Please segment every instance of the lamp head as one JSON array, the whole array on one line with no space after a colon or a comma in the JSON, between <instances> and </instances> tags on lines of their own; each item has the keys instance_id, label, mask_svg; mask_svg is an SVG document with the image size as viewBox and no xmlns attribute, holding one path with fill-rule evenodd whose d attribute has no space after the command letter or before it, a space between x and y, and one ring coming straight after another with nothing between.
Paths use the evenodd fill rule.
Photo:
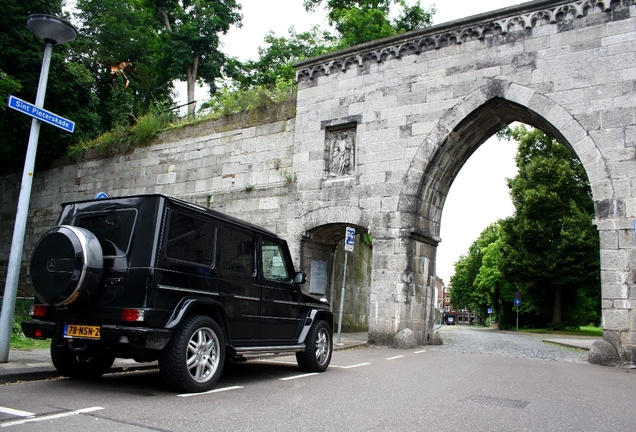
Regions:
<instances>
[{"instance_id":1,"label":"lamp head","mask_svg":"<svg viewBox=\"0 0 636 432\"><path fill-rule=\"evenodd\" d=\"M44 14L33 14L27 17L27 26L34 34L47 43L50 43L54 45L65 43L75 40L77 33L76 29L69 22L53 16Z\"/></svg>"}]
</instances>

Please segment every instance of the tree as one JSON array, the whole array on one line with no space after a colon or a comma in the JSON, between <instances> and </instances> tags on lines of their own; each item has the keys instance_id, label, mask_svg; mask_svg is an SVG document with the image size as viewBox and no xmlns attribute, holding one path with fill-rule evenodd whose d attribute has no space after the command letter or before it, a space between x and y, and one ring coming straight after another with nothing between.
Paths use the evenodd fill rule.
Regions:
<instances>
[{"instance_id":1,"label":"tree","mask_svg":"<svg viewBox=\"0 0 636 432\"><path fill-rule=\"evenodd\" d=\"M160 35L157 31L156 20L151 10L147 9L137 0L78 0L77 4L80 34L77 45L78 56L92 72L96 80L95 91L100 100L100 113L103 128L107 130L118 124L129 124L128 114L137 116L145 114L152 104L171 103L172 78L161 64L163 54Z\"/></svg>"},{"instance_id":2,"label":"tree","mask_svg":"<svg viewBox=\"0 0 636 432\"><path fill-rule=\"evenodd\" d=\"M219 49L219 33L225 34L232 25L240 26L242 17L238 12L240 5L234 0L145 0L145 5L153 10L159 24L158 31L162 38L162 65L172 78L187 81L187 92L188 112L191 116L194 112L194 94L196 82L204 82L210 85L211 93L216 90L215 79L222 77L222 70L226 62L226 57Z\"/></svg>"},{"instance_id":3,"label":"tree","mask_svg":"<svg viewBox=\"0 0 636 432\"><path fill-rule=\"evenodd\" d=\"M98 118L95 114L96 100L91 90L94 82L90 73L81 63L74 61L72 55L74 42L57 46L53 49L44 108L76 122L76 129L74 135L48 125L43 125L40 132L36 162L36 167L41 168L54 159L62 156L69 145L76 143L82 138L95 136L99 129ZM62 10L62 1L34 0L0 0L0 26L3 30L0 34L0 92L4 101L9 93L30 103L35 101L44 50L44 42L37 38L26 26L26 18L33 13L44 13L63 17ZM7 108L0 117L0 166L4 169L14 169L22 167L31 123L31 119L23 114Z\"/></svg>"},{"instance_id":4,"label":"tree","mask_svg":"<svg viewBox=\"0 0 636 432\"><path fill-rule=\"evenodd\" d=\"M309 31L298 34L293 26L288 31L289 37L278 37L271 31L265 36L264 41L267 45L258 48L259 60L252 60L242 63L235 59L230 59L228 73L241 89L245 89L260 86L271 88L275 86L278 81L282 80L290 82L295 79L295 72L294 63L306 58L326 53L333 47L333 38L328 32L319 30L318 27L314 27Z\"/></svg>"},{"instance_id":5,"label":"tree","mask_svg":"<svg viewBox=\"0 0 636 432\"><path fill-rule=\"evenodd\" d=\"M501 255L501 227L502 221L498 221L485 228L471 245L467 255L462 255L455 265L455 271L451 279L451 301L456 307L479 311L482 315L486 314L488 308L497 305L500 298L512 300L514 291L498 269Z\"/></svg>"},{"instance_id":6,"label":"tree","mask_svg":"<svg viewBox=\"0 0 636 432\"><path fill-rule=\"evenodd\" d=\"M557 324L578 325L593 317L597 317L600 309L600 268L598 232L592 224L594 212L590 186L583 166L566 147L539 130L520 127L507 130L507 135L520 143L516 161L519 171L516 177L508 181L515 210L514 216L504 221L501 266L505 278L523 289L525 297L539 313L552 314L552 322Z\"/></svg>"},{"instance_id":7,"label":"tree","mask_svg":"<svg viewBox=\"0 0 636 432\"><path fill-rule=\"evenodd\" d=\"M419 0L412 6L408 6L404 0L326 0L325 6L328 11L329 24L334 25L340 36L339 47L347 47L409 31L426 27L431 25L435 10L434 6L427 10L421 7ZM305 10L312 11L322 4L323 0L304 0ZM391 4L399 4L401 10L397 17L393 20L389 17Z\"/></svg>"}]
</instances>

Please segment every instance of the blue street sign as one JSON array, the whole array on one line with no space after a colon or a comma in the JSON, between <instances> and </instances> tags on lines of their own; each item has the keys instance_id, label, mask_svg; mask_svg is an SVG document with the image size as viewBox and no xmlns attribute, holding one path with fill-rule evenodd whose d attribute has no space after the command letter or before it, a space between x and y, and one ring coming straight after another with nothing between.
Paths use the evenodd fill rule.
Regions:
<instances>
[{"instance_id":1,"label":"blue street sign","mask_svg":"<svg viewBox=\"0 0 636 432\"><path fill-rule=\"evenodd\" d=\"M51 112L15 97L10 94L7 102L7 106L22 113L30 116L41 121L69 132L74 133L75 124L73 121L66 119Z\"/></svg>"},{"instance_id":2,"label":"blue street sign","mask_svg":"<svg viewBox=\"0 0 636 432\"><path fill-rule=\"evenodd\" d=\"M95 199L101 199L108 198L108 195L104 192L98 192L100 193L96 194Z\"/></svg>"},{"instance_id":3,"label":"blue street sign","mask_svg":"<svg viewBox=\"0 0 636 432\"><path fill-rule=\"evenodd\" d=\"M345 251L349 252L353 251L355 240L355 229L350 227L346 227L345 244Z\"/></svg>"},{"instance_id":4,"label":"blue street sign","mask_svg":"<svg viewBox=\"0 0 636 432\"><path fill-rule=\"evenodd\" d=\"M488 314L492 314L493 310L492 308L488 308L487 311Z\"/></svg>"},{"instance_id":5,"label":"blue street sign","mask_svg":"<svg viewBox=\"0 0 636 432\"><path fill-rule=\"evenodd\" d=\"M513 302L514 306L518 307L521 306L522 302L521 298L515 298Z\"/></svg>"}]
</instances>

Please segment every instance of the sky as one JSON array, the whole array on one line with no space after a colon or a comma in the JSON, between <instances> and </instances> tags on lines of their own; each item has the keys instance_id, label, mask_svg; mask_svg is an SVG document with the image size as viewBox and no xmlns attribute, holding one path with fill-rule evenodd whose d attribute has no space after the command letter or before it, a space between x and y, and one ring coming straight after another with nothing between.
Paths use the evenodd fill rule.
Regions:
<instances>
[{"instance_id":1,"label":"sky","mask_svg":"<svg viewBox=\"0 0 636 432\"><path fill-rule=\"evenodd\" d=\"M487 226L499 219L512 215L514 211L509 195L506 180L515 176L517 171L514 161L517 144L491 138L473 154L454 181L443 210L440 236L442 241L438 247L436 273L447 285L454 271L454 264L462 254L466 254L470 245ZM292 26L299 32L308 30L315 25L327 26L325 10L308 13L302 8L303 0L239 0L242 6L243 28L232 29L222 39L223 51L244 61L258 58L258 49L268 31L272 30L279 36L286 36L288 28ZM448 0L437 2L434 24L439 24L490 11L523 3L517 0ZM434 1L421 0L422 7L429 7ZM413 0L406 3L413 4Z\"/></svg>"}]
</instances>

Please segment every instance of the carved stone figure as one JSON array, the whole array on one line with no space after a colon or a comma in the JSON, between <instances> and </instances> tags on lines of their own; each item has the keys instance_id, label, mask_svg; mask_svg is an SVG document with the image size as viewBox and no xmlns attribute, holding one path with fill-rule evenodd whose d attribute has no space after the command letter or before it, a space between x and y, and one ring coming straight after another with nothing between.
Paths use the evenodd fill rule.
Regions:
<instances>
[{"instance_id":1,"label":"carved stone figure","mask_svg":"<svg viewBox=\"0 0 636 432\"><path fill-rule=\"evenodd\" d=\"M334 177L345 176L351 174L354 166L354 140L355 132L352 130L333 131L331 138L331 146L330 169L329 173L330 177Z\"/></svg>"}]
</instances>

